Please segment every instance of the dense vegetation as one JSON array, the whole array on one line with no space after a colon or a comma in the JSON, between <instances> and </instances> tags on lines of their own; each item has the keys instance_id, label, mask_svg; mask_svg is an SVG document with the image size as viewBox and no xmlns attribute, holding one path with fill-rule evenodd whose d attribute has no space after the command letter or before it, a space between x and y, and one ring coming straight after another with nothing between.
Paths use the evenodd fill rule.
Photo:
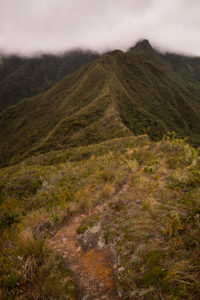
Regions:
<instances>
[{"instance_id":1,"label":"dense vegetation","mask_svg":"<svg viewBox=\"0 0 200 300\"><path fill-rule=\"evenodd\" d=\"M164 55L163 54L163 59L167 62L176 74L177 76L191 92L191 93L195 94L199 99L200 91L200 58L198 57L190 57L182 56L168 53Z\"/></svg>"},{"instance_id":2,"label":"dense vegetation","mask_svg":"<svg viewBox=\"0 0 200 300\"><path fill-rule=\"evenodd\" d=\"M181 137L188 136L193 144L199 145L200 139L200 103L196 93L192 93L183 82L177 78L177 73L172 72L171 63L166 65L166 60L150 46L149 42L143 41L125 53L119 50L104 55L93 62L84 66L66 77L48 90L33 97L24 99L14 106L10 106L0 114L0 165L17 162L28 155L35 153L44 153L52 150L65 149L71 147L91 144L117 137L131 135L148 134L153 140L158 140L168 131L175 130Z\"/></svg>"},{"instance_id":3,"label":"dense vegetation","mask_svg":"<svg viewBox=\"0 0 200 300\"><path fill-rule=\"evenodd\" d=\"M75 299L75 288L72 275L50 242L57 231L72 220L73 216L94 212L99 203L108 203L106 211L93 213L84 219L76 234L83 236L88 229L98 225L104 246L113 252L116 286L123 299L164 299L169 300L198 299L200 292L200 160L199 156L200 132L199 72L200 64L199 58L192 58L169 54L161 54L155 51L147 41L142 41L125 53L119 50L100 56L90 53L74 52L59 57L50 55L31 59L15 57L4 58L0 68L0 182L0 299L28 299L32 300L49 299Z\"/></svg>"},{"instance_id":4,"label":"dense vegetation","mask_svg":"<svg viewBox=\"0 0 200 300\"><path fill-rule=\"evenodd\" d=\"M76 50L60 55L45 55L29 58L14 56L5 56L0 57L0 112L7 107L16 103L20 100L26 97L31 97L48 89L67 75L78 69L83 65L96 59L99 55L95 53L80 50Z\"/></svg>"}]
</instances>

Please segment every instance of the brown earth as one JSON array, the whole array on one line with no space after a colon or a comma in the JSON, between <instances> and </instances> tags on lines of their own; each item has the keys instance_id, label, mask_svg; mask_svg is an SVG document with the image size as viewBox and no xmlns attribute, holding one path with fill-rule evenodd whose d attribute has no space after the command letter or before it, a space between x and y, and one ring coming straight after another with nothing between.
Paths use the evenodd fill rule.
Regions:
<instances>
[{"instance_id":1,"label":"brown earth","mask_svg":"<svg viewBox=\"0 0 200 300\"><path fill-rule=\"evenodd\" d=\"M120 299L115 282L114 261L114 257L113 253L103 241L101 234L101 223L103 220L105 210L110 210L109 203L117 201L122 193L126 191L129 185L126 183L121 190L110 199L99 205L87 214L78 215L72 218L70 222L59 230L50 242L51 246L63 257L63 262L71 272L73 278L76 286L76 299L81 300L105 299L109 300ZM98 214L98 226L88 229L86 233L79 235L77 233L77 229L88 216Z\"/></svg>"}]
</instances>

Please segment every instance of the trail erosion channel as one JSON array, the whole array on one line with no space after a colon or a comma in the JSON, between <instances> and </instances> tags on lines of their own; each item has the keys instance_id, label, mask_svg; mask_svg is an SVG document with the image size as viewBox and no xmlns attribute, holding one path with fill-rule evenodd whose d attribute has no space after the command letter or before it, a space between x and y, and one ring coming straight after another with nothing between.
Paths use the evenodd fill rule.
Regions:
<instances>
[{"instance_id":1,"label":"trail erosion channel","mask_svg":"<svg viewBox=\"0 0 200 300\"><path fill-rule=\"evenodd\" d=\"M128 183L126 183L121 190L110 199L99 205L86 215L84 214L74 216L67 225L61 228L55 235L50 242L50 244L56 251L56 252L62 256L64 264L70 270L76 286L76 299L81 300L92 300L103 299L108 300L121 299L121 295L117 288L115 282L116 256L115 249L105 244L102 229L102 225L104 221L104 212L110 210L109 203L117 201L122 194L125 193L128 187ZM88 228L84 233L79 235L77 232L77 228L79 228L84 220L94 214L98 214L98 221L97 225Z\"/></svg>"}]
</instances>

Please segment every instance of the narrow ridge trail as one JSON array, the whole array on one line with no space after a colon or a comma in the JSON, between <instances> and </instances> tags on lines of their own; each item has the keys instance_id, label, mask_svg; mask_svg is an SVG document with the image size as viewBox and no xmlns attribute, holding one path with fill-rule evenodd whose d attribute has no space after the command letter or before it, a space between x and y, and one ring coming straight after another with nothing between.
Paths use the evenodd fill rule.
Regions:
<instances>
[{"instance_id":1,"label":"narrow ridge trail","mask_svg":"<svg viewBox=\"0 0 200 300\"><path fill-rule=\"evenodd\" d=\"M50 245L55 249L57 253L61 255L64 263L71 273L76 287L76 299L81 300L93 300L102 299L109 300L120 299L115 283L113 261L113 255L109 247L97 240L95 245L92 241L89 248L84 246L80 239L80 235L77 234L77 229L86 218L97 213L99 217L99 225L90 229L90 233L92 233L93 239L97 239L96 233L100 231L102 221L104 217L104 211L109 209L109 203L117 201L122 194L125 193L128 188L128 180L119 192L102 204L96 206L92 211L87 214L82 214L74 216L67 225L61 228L50 241Z\"/></svg>"}]
</instances>

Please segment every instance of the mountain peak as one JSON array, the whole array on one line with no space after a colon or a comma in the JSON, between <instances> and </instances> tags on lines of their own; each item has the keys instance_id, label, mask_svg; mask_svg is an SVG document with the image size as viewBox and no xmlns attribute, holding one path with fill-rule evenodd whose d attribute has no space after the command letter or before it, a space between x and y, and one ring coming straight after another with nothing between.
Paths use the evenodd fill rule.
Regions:
<instances>
[{"instance_id":1,"label":"mountain peak","mask_svg":"<svg viewBox=\"0 0 200 300\"><path fill-rule=\"evenodd\" d=\"M148 49L152 49L152 47L150 43L147 39L143 39L145 40L141 40L138 42L137 43L135 47L136 48Z\"/></svg>"},{"instance_id":2,"label":"mountain peak","mask_svg":"<svg viewBox=\"0 0 200 300\"><path fill-rule=\"evenodd\" d=\"M150 43L147 39L143 39L145 40L141 40L137 42L135 46L130 49L132 50L153 50L153 49Z\"/></svg>"}]
</instances>

